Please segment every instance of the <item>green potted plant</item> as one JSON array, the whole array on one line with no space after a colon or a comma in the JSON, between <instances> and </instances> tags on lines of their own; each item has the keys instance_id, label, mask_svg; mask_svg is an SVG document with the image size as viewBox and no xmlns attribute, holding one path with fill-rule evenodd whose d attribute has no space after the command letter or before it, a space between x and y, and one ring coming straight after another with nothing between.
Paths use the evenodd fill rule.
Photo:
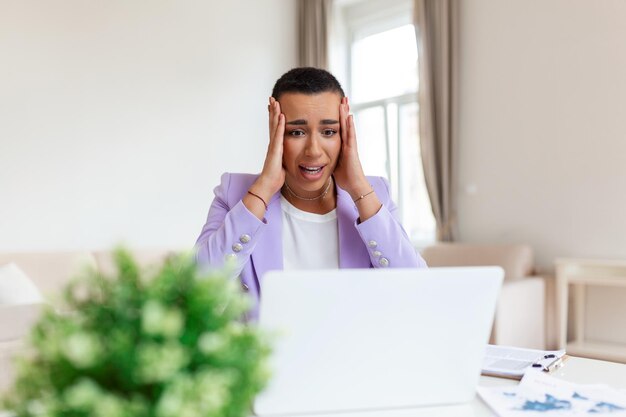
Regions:
<instances>
[{"instance_id":1,"label":"green potted plant","mask_svg":"<svg viewBox=\"0 0 626 417\"><path fill-rule=\"evenodd\" d=\"M248 307L247 301L225 270L201 273L191 257L177 256L168 259L154 277L146 277L126 250L117 250L115 256L118 273L115 277L103 276L92 269L66 288L64 294L70 313L59 314L50 308L43 315L32 331L28 350L19 358L15 384L4 400L4 407L17 416L188 417L235 417L249 415L253 398L264 386L269 376L264 365L270 349L264 337L254 326L244 325L240 319Z\"/></svg>"}]
</instances>

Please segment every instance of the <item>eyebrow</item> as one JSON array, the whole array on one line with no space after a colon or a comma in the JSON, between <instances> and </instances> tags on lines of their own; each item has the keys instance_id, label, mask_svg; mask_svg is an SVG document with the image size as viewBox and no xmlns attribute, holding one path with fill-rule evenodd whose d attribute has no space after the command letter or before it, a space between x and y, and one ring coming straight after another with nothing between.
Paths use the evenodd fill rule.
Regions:
<instances>
[{"instance_id":1,"label":"eyebrow","mask_svg":"<svg viewBox=\"0 0 626 417\"><path fill-rule=\"evenodd\" d=\"M306 125L308 124L307 120L303 119L299 119L287 122L287 124L292 125ZM331 125L340 123L336 120L332 119L324 119L320 121L320 124L325 125Z\"/></svg>"}]
</instances>

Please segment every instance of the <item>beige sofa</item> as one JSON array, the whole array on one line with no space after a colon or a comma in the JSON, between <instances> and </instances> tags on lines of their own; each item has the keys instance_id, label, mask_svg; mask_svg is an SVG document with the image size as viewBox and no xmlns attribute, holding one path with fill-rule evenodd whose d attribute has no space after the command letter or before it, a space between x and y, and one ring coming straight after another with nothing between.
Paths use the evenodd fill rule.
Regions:
<instances>
[{"instance_id":1,"label":"beige sofa","mask_svg":"<svg viewBox=\"0 0 626 417\"><path fill-rule=\"evenodd\" d=\"M545 279L534 275L534 258L532 249L526 245L483 245L452 243L442 243L427 248L422 251L422 255L430 267L457 266L481 266L494 265L501 266L505 272L504 283L499 297L493 329L490 342L496 344L542 349L546 348L546 290Z\"/></svg>"},{"instance_id":2,"label":"beige sofa","mask_svg":"<svg viewBox=\"0 0 626 417\"><path fill-rule=\"evenodd\" d=\"M454 244L429 247L423 251L423 255L430 266L491 265L501 265L506 271L505 281L498 305L492 340L496 343L541 348L544 344L544 314L543 310L544 286L541 278L531 276L533 271L533 261L532 250L526 246L479 246ZM82 268L91 267L108 274L113 271L112 253L108 251L70 251L49 253L0 253L0 265L13 262L30 278L49 303L59 310L64 309L61 299L61 290ZM0 392L6 389L13 379L13 372L10 358L23 347L24 338L37 318L42 304L0 305ZM157 265L173 252L169 250L143 250L132 252L138 263L143 266Z\"/></svg>"},{"instance_id":3,"label":"beige sofa","mask_svg":"<svg viewBox=\"0 0 626 417\"><path fill-rule=\"evenodd\" d=\"M44 252L38 253L32 252L0 253L0 266L9 263L14 263L26 274L35 285L46 301L56 309L62 311L64 307L62 301L62 288L85 267L95 268L102 273L109 274L114 271L113 257L111 251L68 251L66 252ZM12 357L24 346L25 337L38 317L43 305L39 303L26 304L0 305L0 394L7 389L13 379ZM131 252L141 267L158 266L165 258L174 252L170 250L142 250Z\"/></svg>"}]
</instances>

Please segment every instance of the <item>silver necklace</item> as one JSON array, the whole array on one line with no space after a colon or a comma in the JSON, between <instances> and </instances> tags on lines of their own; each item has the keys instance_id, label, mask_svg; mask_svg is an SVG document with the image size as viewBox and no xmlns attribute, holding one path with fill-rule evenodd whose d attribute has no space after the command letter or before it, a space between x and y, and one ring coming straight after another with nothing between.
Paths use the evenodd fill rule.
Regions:
<instances>
[{"instance_id":1,"label":"silver necklace","mask_svg":"<svg viewBox=\"0 0 626 417\"><path fill-rule=\"evenodd\" d=\"M286 180L285 180L284 184L287 190L292 196L301 200L310 201L314 201L319 199L323 199L327 194L330 188L332 181L332 177L329 177L328 183L325 189L321 194L317 196L312 198L308 198L297 195L289 186Z\"/></svg>"}]
</instances>

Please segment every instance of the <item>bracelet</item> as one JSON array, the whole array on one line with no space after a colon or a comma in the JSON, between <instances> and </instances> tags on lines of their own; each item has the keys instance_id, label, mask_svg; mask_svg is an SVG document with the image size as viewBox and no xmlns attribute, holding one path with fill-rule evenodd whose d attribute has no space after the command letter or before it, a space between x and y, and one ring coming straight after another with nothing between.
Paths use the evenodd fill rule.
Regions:
<instances>
[{"instance_id":1,"label":"bracelet","mask_svg":"<svg viewBox=\"0 0 626 417\"><path fill-rule=\"evenodd\" d=\"M268 206L264 199L258 195L248 190L247 193L253 196L258 198L263 204L266 211L268 208Z\"/></svg>"},{"instance_id":2,"label":"bracelet","mask_svg":"<svg viewBox=\"0 0 626 417\"><path fill-rule=\"evenodd\" d=\"M374 192L373 188L372 190L365 194L360 195L359 197L354 200L354 203L356 203L360 200L368 196Z\"/></svg>"}]
</instances>

